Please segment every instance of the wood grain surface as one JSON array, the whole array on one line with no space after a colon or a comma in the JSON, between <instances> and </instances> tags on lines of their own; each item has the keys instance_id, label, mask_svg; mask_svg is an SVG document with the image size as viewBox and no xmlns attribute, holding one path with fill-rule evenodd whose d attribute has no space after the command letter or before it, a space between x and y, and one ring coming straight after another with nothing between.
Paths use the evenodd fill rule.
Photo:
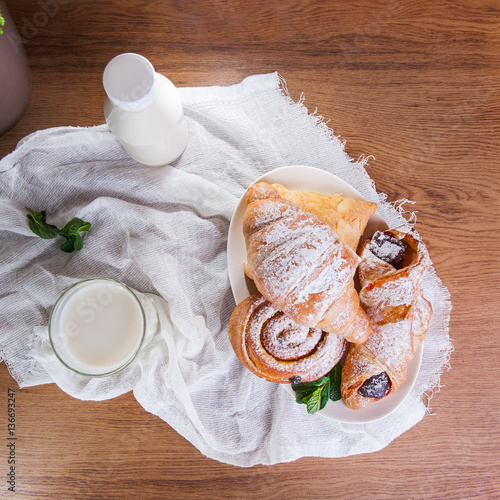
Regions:
<instances>
[{"instance_id":1,"label":"wood grain surface","mask_svg":"<svg viewBox=\"0 0 500 500\"><path fill-rule=\"evenodd\" d=\"M53 384L21 389L0 364L0 437L6 435L8 388L15 390L18 469L15 494L8 492L6 483L8 447L0 455L0 498L45 499L288 499L500 498L500 397L499 300L496 290L499 280L500 186L500 4L493 0L285 0L274 2L259 0L7 0L22 36L33 72L33 98L26 116L13 130L0 138L0 157L9 153L21 138L39 129L64 125L89 126L103 123L101 74L107 61L120 52L132 51L143 54L178 86L225 85L239 82L247 75L277 71L284 77L294 100L304 93L306 107L321 114L344 141L349 156L373 155L366 170L390 200L414 199L419 231L427 244L438 274L450 291L454 308L449 329L455 348L451 361L452 369L442 375L443 388L431 399L432 414L377 453L338 459L306 458L269 467L237 468L208 459L160 419L146 412L130 393L106 402L84 402L71 398Z\"/></svg>"}]
</instances>

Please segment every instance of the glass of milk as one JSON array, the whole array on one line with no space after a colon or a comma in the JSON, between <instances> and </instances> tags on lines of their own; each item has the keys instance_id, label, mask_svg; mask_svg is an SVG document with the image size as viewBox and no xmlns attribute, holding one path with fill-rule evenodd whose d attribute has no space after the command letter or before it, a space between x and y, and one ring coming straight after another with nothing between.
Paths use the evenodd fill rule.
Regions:
<instances>
[{"instance_id":1,"label":"glass of milk","mask_svg":"<svg viewBox=\"0 0 500 500\"><path fill-rule=\"evenodd\" d=\"M146 333L146 311L138 296L142 296L118 281L108 278L93 278L78 282L64 291L55 304L49 320L49 338L55 354L65 366L82 375L89 376L103 376L117 372L130 364L143 344Z\"/></svg>"}]
</instances>

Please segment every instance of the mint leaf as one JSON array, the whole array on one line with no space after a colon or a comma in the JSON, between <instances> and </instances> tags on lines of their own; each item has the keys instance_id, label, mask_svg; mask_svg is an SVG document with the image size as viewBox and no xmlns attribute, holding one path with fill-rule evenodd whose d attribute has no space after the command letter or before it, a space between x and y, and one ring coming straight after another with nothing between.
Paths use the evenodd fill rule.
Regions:
<instances>
[{"instance_id":1,"label":"mint leaf","mask_svg":"<svg viewBox=\"0 0 500 500\"><path fill-rule=\"evenodd\" d=\"M68 222L59 233L63 236L65 235L69 236L77 234L80 231L90 231L91 224L80 219L75 217Z\"/></svg>"},{"instance_id":2,"label":"mint leaf","mask_svg":"<svg viewBox=\"0 0 500 500\"><path fill-rule=\"evenodd\" d=\"M303 398L307 397L311 392L310 390L306 389L296 392L296 402L300 404L302 404L304 403Z\"/></svg>"},{"instance_id":3,"label":"mint leaf","mask_svg":"<svg viewBox=\"0 0 500 500\"><path fill-rule=\"evenodd\" d=\"M60 249L65 252L69 253L80 250L83 246L83 240L79 232L89 231L91 227L91 223L87 222L75 217L66 224L63 229L59 231L59 235L63 237L67 240L64 244L60 246Z\"/></svg>"},{"instance_id":4,"label":"mint leaf","mask_svg":"<svg viewBox=\"0 0 500 500\"><path fill-rule=\"evenodd\" d=\"M0 14L0 26L4 26L5 24L5 20L1 13ZM3 31L0 27L0 34L3 34Z\"/></svg>"},{"instance_id":5,"label":"mint leaf","mask_svg":"<svg viewBox=\"0 0 500 500\"><path fill-rule=\"evenodd\" d=\"M327 377L325 376L315 381L307 382L303 382L296 384L292 384L292 389L296 390L294 391L305 389L314 389L320 387L325 384L326 380L327 382Z\"/></svg>"},{"instance_id":6,"label":"mint leaf","mask_svg":"<svg viewBox=\"0 0 500 500\"><path fill-rule=\"evenodd\" d=\"M318 388L303 399L303 401L307 406L307 411L309 414L313 414L321 409L321 399L322 389Z\"/></svg>"},{"instance_id":7,"label":"mint leaf","mask_svg":"<svg viewBox=\"0 0 500 500\"><path fill-rule=\"evenodd\" d=\"M68 222L61 230L54 225L46 224L46 211L35 212L27 208L29 212L27 216L29 223L29 227L36 235L44 239L53 239L58 235L63 237L66 240L59 248L66 253L81 250L83 246L83 240L79 232L89 231L91 227L91 223L75 217Z\"/></svg>"},{"instance_id":8,"label":"mint leaf","mask_svg":"<svg viewBox=\"0 0 500 500\"><path fill-rule=\"evenodd\" d=\"M339 362L331 371L329 375L330 384L329 393L329 398L333 401L337 401L341 399L341 388L340 390L341 380L342 366Z\"/></svg>"},{"instance_id":9,"label":"mint leaf","mask_svg":"<svg viewBox=\"0 0 500 500\"><path fill-rule=\"evenodd\" d=\"M82 221L81 225L79 226L78 231L81 232L86 231L86 232L90 231L91 225L91 223L90 222L86 222Z\"/></svg>"},{"instance_id":10,"label":"mint leaf","mask_svg":"<svg viewBox=\"0 0 500 500\"><path fill-rule=\"evenodd\" d=\"M341 400L341 393L340 388L342 367L341 363L337 363L328 374L315 381L292 384L292 388L296 394L296 402L300 404L306 404L308 413L313 414L325 407L329 400L336 401Z\"/></svg>"},{"instance_id":11,"label":"mint leaf","mask_svg":"<svg viewBox=\"0 0 500 500\"><path fill-rule=\"evenodd\" d=\"M330 390L330 380L326 375L315 381L295 384L292 384L292 388L296 394L296 402L300 404L306 404L308 413L313 414L325 407L328 401Z\"/></svg>"},{"instance_id":12,"label":"mint leaf","mask_svg":"<svg viewBox=\"0 0 500 500\"><path fill-rule=\"evenodd\" d=\"M81 250L83 247L83 240L80 234L78 234L78 233L74 235L74 250L77 251Z\"/></svg>"},{"instance_id":13,"label":"mint leaf","mask_svg":"<svg viewBox=\"0 0 500 500\"><path fill-rule=\"evenodd\" d=\"M66 237L66 242L62 244L59 248L64 252L69 253L73 252L75 250L76 240L76 235L66 236L67 235L62 235L65 239Z\"/></svg>"},{"instance_id":14,"label":"mint leaf","mask_svg":"<svg viewBox=\"0 0 500 500\"><path fill-rule=\"evenodd\" d=\"M38 236L43 239L51 239L55 238L59 234L59 230L56 226L52 225L46 223L46 211L36 212L28 209L29 213L27 216L29 222L29 226L32 232Z\"/></svg>"},{"instance_id":15,"label":"mint leaf","mask_svg":"<svg viewBox=\"0 0 500 500\"><path fill-rule=\"evenodd\" d=\"M321 393L320 408L321 409L323 409L326 405L327 404L330 397L330 391L331 393L330 385L331 387L330 379L327 379L327 381L323 387L323 389Z\"/></svg>"}]
</instances>

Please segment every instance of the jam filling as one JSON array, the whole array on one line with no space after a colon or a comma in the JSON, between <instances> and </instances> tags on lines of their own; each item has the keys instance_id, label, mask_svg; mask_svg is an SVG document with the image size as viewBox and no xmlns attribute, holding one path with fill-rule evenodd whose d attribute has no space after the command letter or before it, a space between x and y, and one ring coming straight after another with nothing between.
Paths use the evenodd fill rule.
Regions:
<instances>
[{"instance_id":1,"label":"jam filling","mask_svg":"<svg viewBox=\"0 0 500 500\"><path fill-rule=\"evenodd\" d=\"M373 376L366 380L358 390L358 392L361 396L366 397L380 399L387 395L391 387L391 383L389 377L386 372L382 372Z\"/></svg>"},{"instance_id":2,"label":"jam filling","mask_svg":"<svg viewBox=\"0 0 500 500\"><path fill-rule=\"evenodd\" d=\"M392 265L397 269L401 268L406 254L407 246L404 242L396 238L388 232L377 231L373 236L369 246L372 253L382 260Z\"/></svg>"}]
</instances>

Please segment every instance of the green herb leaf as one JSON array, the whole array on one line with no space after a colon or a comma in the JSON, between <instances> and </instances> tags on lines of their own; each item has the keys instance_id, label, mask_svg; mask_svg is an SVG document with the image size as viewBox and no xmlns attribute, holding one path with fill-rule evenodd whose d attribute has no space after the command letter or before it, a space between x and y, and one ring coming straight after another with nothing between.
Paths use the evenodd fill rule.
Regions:
<instances>
[{"instance_id":1,"label":"green herb leaf","mask_svg":"<svg viewBox=\"0 0 500 500\"><path fill-rule=\"evenodd\" d=\"M328 401L330 389L330 380L326 375L315 381L295 384L292 384L292 388L296 394L296 402L300 404L306 404L308 413L313 414L325 407Z\"/></svg>"},{"instance_id":2,"label":"green herb leaf","mask_svg":"<svg viewBox=\"0 0 500 500\"><path fill-rule=\"evenodd\" d=\"M340 389L341 381L342 365L338 362L331 371L329 375L330 384L329 393L329 398L333 401L337 401L341 399L341 391Z\"/></svg>"},{"instance_id":3,"label":"green herb leaf","mask_svg":"<svg viewBox=\"0 0 500 500\"><path fill-rule=\"evenodd\" d=\"M81 250L83 247L83 240L80 234L78 233L74 235L75 240L74 241L74 250L77 251Z\"/></svg>"},{"instance_id":4,"label":"green herb leaf","mask_svg":"<svg viewBox=\"0 0 500 500\"><path fill-rule=\"evenodd\" d=\"M81 250L83 246L83 242L82 237L77 232L76 234L69 236L62 234L63 237L66 238L66 242L60 246L61 250L67 253L72 253L70 252Z\"/></svg>"},{"instance_id":5,"label":"green herb leaf","mask_svg":"<svg viewBox=\"0 0 500 500\"><path fill-rule=\"evenodd\" d=\"M0 14L0 26L4 26L5 24L5 20L1 13ZM3 34L3 30L1 28L0 30L0 34Z\"/></svg>"},{"instance_id":6,"label":"green herb leaf","mask_svg":"<svg viewBox=\"0 0 500 500\"><path fill-rule=\"evenodd\" d=\"M61 250L67 253L75 251L81 250L83 246L83 240L79 232L89 231L91 227L91 223L82 220L76 217L72 219L61 229L46 223L46 211L37 212L27 209L29 212L28 217L30 229L38 236L45 239L50 239L55 238L58 234L67 240L60 246Z\"/></svg>"},{"instance_id":7,"label":"green herb leaf","mask_svg":"<svg viewBox=\"0 0 500 500\"><path fill-rule=\"evenodd\" d=\"M82 221L82 224L79 226L78 231L81 232L85 231L86 232L90 231L91 225L91 223L89 222Z\"/></svg>"},{"instance_id":8,"label":"green herb leaf","mask_svg":"<svg viewBox=\"0 0 500 500\"><path fill-rule=\"evenodd\" d=\"M68 222L58 234L71 236L76 234L80 231L90 231L91 224L80 219L75 217Z\"/></svg>"},{"instance_id":9,"label":"green herb leaf","mask_svg":"<svg viewBox=\"0 0 500 500\"><path fill-rule=\"evenodd\" d=\"M73 251L77 251L82 249L83 245L83 240L79 232L89 231L91 227L91 223L87 222L75 217L66 224L63 229L59 231L59 235L63 237L67 240L64 244L60 246L60 249L65 252L70 253Z\"/></svg>"},{"instance_id":10,"label":"green herb leaf","mask_svg":"<svg viewBox=\"0 0 500 500\"><path fill-rule=\"evenodd\" d=\"M308 390L309 389L305 389L296 393L296 402L300 404L305 404L304 399L304 398L308 396L312 391Z\"/></svg>"},{"instance_id":11,"label":"green herb leaf","mask_svg":"<svg viewBox=\"0 0 500 500\"><path fill-rule=\"evenodd\" d=\"M67 235L62 235L66 240L66 242L62 244L59 248L64 252L69 253L73 252L75 250L76 236L77 235L65 236Z\"/></svg>"},{"instance_id":12,"label":"green herb leaf","mask_svg":"<svg viewBox=\"0 0 500 500\"><path fill-rule=\"evenodd\" d=\"M59 233L59 229L53 225L47 224L46 219L46 211L36 212L28 209L29 213L27 216L29 222L29 226L32 232L38 236L44 239L52 239L56 237Z\"/></svg>"},{"instance_id":13,"label":"green herb leaf","mask_svg":"<svg viewBox=\"0 0 500 500\"><path fill-rule=\"evenodd\" d=\"M298 391L304 389L314 389L320 387L324 385L328 379L326 376L325 376L315 381L307 382L303 382L296 384L292 384L292 388L294 391Z\"/></svg>"},{"instance_id":14,"label":"green herb leaf","mask_svg":"<svg viewBox=\"0 0 500 500\"><path fill-rule=\"evenodd\" d=\"M328 402L330 395L330 385L331 387L330 379L327 378L327 381L323 387L321 394L320 409L324 408Z\"/></svg>"},{"instance_id":15,"label":"green herb leaf","mask_svg":"<svg viewBox=\"0 0 500 500\"><path fill-rule=\"evenodd\" d=\"M313 414L321 409L321 395L322 391L321 388L318 388L303 399L303 401L307 406L307 411L309 414Z\"/></svg>"},{"instance_id":16,"label":"green herb leaf","mask_svg":"<svg viewBox=\"0 0 500 500\"><path fill-rule=\"evenodd\" d=\"M315 381L292 384L292 388L296 394L296 402L300 404L306 404L308 413L313 414L325 407L329 400L336 401L341 399L340 383L341 379L342 365L337 363L330 373Z\"/></svg>"}]
</instances>

